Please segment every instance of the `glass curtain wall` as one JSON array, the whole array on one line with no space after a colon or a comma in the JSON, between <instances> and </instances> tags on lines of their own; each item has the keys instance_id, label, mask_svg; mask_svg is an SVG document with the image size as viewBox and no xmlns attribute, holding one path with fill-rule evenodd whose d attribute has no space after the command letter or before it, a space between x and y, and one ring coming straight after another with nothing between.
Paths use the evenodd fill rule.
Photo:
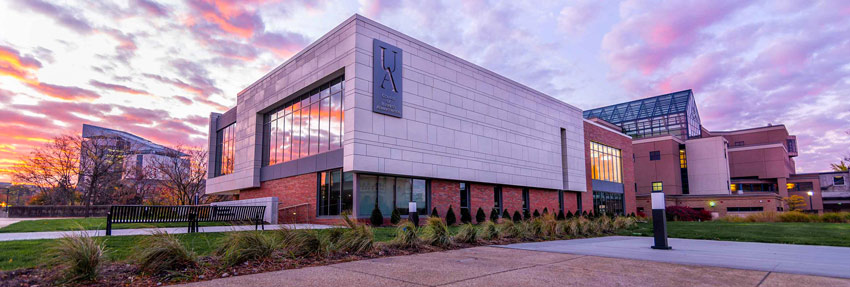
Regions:
<instances>
[{"instance_id":1,"label":"glass curtain wall","mask_svg":"<svg viewBox=\"0 0 850 287\"><path fill-rule=\"evenodd\" d=\"M279 107L264 115L263 138L263 165L273 165L329 151L341 148L342 144L344 115L343 106L344 77L339 77Z\"/></svg>"},{"instance_id":2,"label":"glass curtain wall","mask_svg":"<svg viewBox=\"0 0 850 287\"><path fill-rule=\"evenodd\" d=\"M215 176L230 174L233 172L235 163L235 125L232 124L217 132L216 149L216 169Z\"/></svg>"},{"instance_id":3,"label":"glass curtain wall","mask_svg":"<svg viewBox=\"0 0 850 287\"><path fill-rule=\"evenodd\" d=\"M682 91L610 106L588 110L583 113L584 118L599 118L621 127L625 133L636 138L648 137L662 135L672 135L683 139L700 137L701 133L699 114L691 90Z\"/></svg>"},{"instance_id":4,"label":"glass curtain wall","mask_svg":"<svg viewBox=\"0 0 850 287\"><path fill-rule=\"evenodd\" d=\"M352 209L353 195L353 174L349 173L343 173L340 168L335 170L319 172L319 184L317 210L318 216L329 216L338 215L343 211Z\"/></svg>"},{"instance_id":5,"label":"glass curtain wall","mask_svg":"<svg viewBox=\"0 0 850 287\"><path fill-rule=\"evenodd\" d=\"M357 194L358 206L358 216L367 217L371 215L373 209L377 206L384 217L389 217L394 209L398 209L400 214L405 215L409 214L408 203L412 201L417 203L417 210L419 214L427 214L428 208L427 181L423 179L387 176L367 175L358 175L358 190Z\"/></svg>"},{"instance_id":6,"label":"glass curtain wall","mask_svg":"<svg viewBox=\"0 0 850 287\"><path fill-rule=\"evenodd\" d=\"M590 154L592 179L620 183L623 181L622 174L622 163L621 150L595 142L590 142Z\"/></svg>"},{"instance_id":7,"label":"glass curtain wall","mask_svg":"<svg viewBox=\"0 0 850 287\"><path fill-rule=\"evenodd\" d=\"M593 191L594 213L599 214L607 214L624 215L624 197L622 193L616 193Z\"/></svg>"}]
</instances>

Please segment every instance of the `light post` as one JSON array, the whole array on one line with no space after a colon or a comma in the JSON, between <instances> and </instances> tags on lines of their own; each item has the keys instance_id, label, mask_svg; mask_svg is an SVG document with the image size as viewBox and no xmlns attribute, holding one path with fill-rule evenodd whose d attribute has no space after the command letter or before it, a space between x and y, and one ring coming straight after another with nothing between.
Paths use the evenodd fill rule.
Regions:
<instances>
[{"instance_id":1,"label":"light post","mask_svg":"<svg viewBox=\"0 0 850 287\"><path fill-rule=\"evenodd\" d=\"M654 235L654 245L651 246L652 249L669 250L672 248L668 244L666 225L666 213L665 215L666 204L665 195L660 189L651 193L652 216Z\"/></svg>"},{"instance_id":2,"label":"light post","mask_svg":"<svg viewBox=\"0 0 850 287\"><path fill-rule=\"evenodd\" d=\"M807 194L809 198L810 203L809 206L810 210L814 210L812 202L813 191L808 191Z\"/></svg>"}]
</instances>

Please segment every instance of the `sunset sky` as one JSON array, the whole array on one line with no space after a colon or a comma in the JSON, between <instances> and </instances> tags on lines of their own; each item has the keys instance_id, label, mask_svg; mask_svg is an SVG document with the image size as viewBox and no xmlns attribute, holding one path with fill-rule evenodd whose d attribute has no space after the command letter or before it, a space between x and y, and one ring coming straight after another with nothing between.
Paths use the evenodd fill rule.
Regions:
<instances>
[{"instance_id":1,"label":"sunset sky","mask_svg":"<svg viewBox=\"0 0 850 287\"><path fill-rule=\"evenodd\" d=\"M159 143L204 145L209 112L222 112L235 105L236 93L356 12L434 46L584 109L693 88L704 125L708 130L724 130L784 123L798 137L801 153L797 160L798 172L823 171L850 151L850 58L850 1L563 1L273 1L178 1L148 0L76 2L72 1L0 0L0 173L8 169L23 155L55 135L80 132L84 123L127 131ZM0 181L9 181L8 175L0 174Z\"/></svg>"}]
</instances>

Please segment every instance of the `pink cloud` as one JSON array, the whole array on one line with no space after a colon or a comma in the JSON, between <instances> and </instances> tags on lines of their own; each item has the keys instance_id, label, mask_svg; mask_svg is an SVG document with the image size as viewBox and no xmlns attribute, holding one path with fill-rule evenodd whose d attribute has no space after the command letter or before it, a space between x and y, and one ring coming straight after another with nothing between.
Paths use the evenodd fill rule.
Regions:
<instances>
[{"instance_id":1,"label":"pink cloud","mask_svg":"<svg viewBox=\"0 0 850 287\"><path fill-rule=\"evenodd\" d=\"M137 95L145 95L150 96L151 94L146 91L132 88L122 85L106 83L94 80L91 80L89 83L93 86L101 88L115 91L125 93Z\"/></svg>"}]
</instances>

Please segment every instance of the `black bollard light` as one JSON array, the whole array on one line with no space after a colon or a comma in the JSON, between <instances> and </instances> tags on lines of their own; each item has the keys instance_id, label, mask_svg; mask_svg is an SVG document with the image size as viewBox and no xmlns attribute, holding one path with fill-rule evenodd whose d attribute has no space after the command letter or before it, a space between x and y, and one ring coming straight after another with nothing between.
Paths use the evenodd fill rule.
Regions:
<instances>
[{"instance_id":1,"label":"black bollard light","mask_svg":"<svg viewBox=\"0 0 850 287\"><path fill-rule=\"evenodd\" d=\"M420 225L419 224L419 218L418 213L417 206L416 202L409 202L409 210L408 219L416 226Z\"/></svg>"},{"instance_id":2,"label":"black bollard light","mask_svg":"<svg viewBox=\"0 0 850 287\"><path fill-rule=\"evenodd\" d=\"M653 191L651 194L652 211L654 235L654 245L650 247L653 249L669 250L673 248L668 245L668 239L666 227L666 216L665 211L666 207L665 196L663 192L659 190L660 191Z\"/></svg>"}]
</instances>

